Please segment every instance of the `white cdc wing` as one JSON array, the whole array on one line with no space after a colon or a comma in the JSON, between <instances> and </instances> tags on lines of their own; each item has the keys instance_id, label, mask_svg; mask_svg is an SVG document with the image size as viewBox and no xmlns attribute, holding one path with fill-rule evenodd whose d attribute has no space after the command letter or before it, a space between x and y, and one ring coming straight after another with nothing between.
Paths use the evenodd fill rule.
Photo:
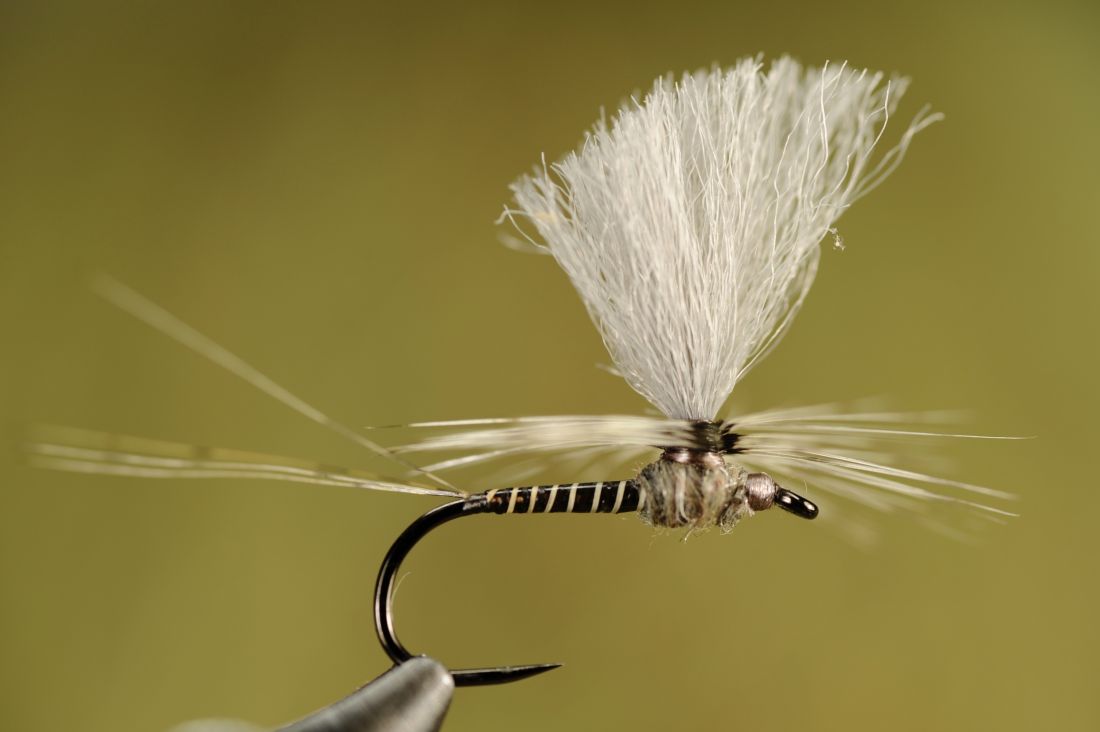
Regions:
<instances>
[{"instance_id":1,"label":"white cdc wing","mask_svg":"<svg viewBox=\"0 0 1100 732\"><path fill-rule=\"evenodd\" d=\"M741 377L780 340L814 279L820 243L851 204L880 183L899 163L915 134L939 117L920 112L893 148L880 155L874 152L907 82L843 65L807 68L784 56L765 69L758 59L745 59L733 67L661 79L641 98L626 103L610 121L599 121L580 149L548 167L545 163L512 185L516 205L503 214L521 229L532 228L576 287L624 379L666 415L686 419L713 419Z\"/></svg>"},{"instance_id":2,"label":"white cdc wing","mask_svg":"<svg viewBox=\"0 0 1100 732\"><path fill-rule=\"evenodd\" d=\"M1000 490L941 477L932 472L910 466L923 460L927 451L919 442L938 439L1011 440L1023 438L954 433L941 429L949 415L942 413L905 413L876 411L844 412L834 404L745 415L731 421L731 429L738 435L736 460L778 478L787 476L807 485L809 491L818 488L836 496L879 511L907 510L926 513L930 507L949 504L968 508L991 518L1016 516L1003 507L1014 499L1013 495Z\"/></svg>"}]
</instances>

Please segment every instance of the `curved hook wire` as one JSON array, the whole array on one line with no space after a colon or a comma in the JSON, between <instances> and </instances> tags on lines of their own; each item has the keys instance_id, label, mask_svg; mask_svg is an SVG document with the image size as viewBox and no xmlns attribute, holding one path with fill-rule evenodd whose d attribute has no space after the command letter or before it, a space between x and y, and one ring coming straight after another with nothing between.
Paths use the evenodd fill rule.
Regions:
<instances>
[{"instance_id":1,"label":"curved hook wire","mask_svg":"<svg viewBox=\"0 0 1100 732\"><path fill-rule=\"evenodd\" d=\"M488 502L482 494L468 499L457 500L434 508L417 519L402 532L391 547L382 563L375 588L374 613L376 630L383 649L395 664L400 664L414 657L397 638L394 628L393 596L400 565L414 546L432 530L456 518L488 512ZM531 665L454 670L449 671L456 686L467 686L501 684L524 679L560 667L560 664L535 664Z\"/></svg>"}]
</instances>

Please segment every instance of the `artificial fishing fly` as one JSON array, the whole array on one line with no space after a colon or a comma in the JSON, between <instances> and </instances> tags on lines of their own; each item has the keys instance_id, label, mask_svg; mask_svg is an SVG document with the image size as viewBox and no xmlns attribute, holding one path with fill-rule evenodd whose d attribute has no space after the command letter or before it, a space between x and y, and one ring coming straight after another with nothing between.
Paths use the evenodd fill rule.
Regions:
<instances>
[{"instance_id":1,"label":"artificial fishing fly","mask_svg":"<svg viewBox=\"0 0 1100 732\"><path fill-rule=\"evenodd\" d=\"M375 591L375 625L383 647L397 664L413 657L395 635L392 604L397 573L408 552L431 530L454 519L475 514L636 513L655 527L729 530L742 519L775 506L807 520L818 516L818 505L781 485L794 479L884 511L931 502L959 504L990 516L1013 515L981 501L1011 498L1002 492L896 466L884 443L901 438L969 437L901 426L921 417L873 411L845 412L826 406L718 417L738 381L780 342L814 281L821 241L831 235L839 247L835 222L853 203L881 183L899 165L915 135L940 117L922 109L891 149L875 152L907 81L843 65L806 68L785 57L766 67L758 60L657 81L645 96L626 102L611 120L600 120L579 149L550 166L544 163L512 185L514 204L503 212L534 248L555 258L580 294L622 377L665 416L566 416L409 424L425 437L388 448L317 410L214 342L121 283L100 277L94 288L114 304L234 373L299 413L403 468L407 477L394 479L286 458L72 430L48 429L29 446L34 463L50 468L144 477L261 478L455 497L419 518L399 536L382 563ZM525 453L544 459L550 452L577 459L607 452L620 461L644 458L649 463L632 477L588 482L508 487L467 495L438 473ZM503 683L557 667L551 664L451 671L457 685ZM419 456L448 452L459 456L423 464Z\"/></svg>"}]
</instances>

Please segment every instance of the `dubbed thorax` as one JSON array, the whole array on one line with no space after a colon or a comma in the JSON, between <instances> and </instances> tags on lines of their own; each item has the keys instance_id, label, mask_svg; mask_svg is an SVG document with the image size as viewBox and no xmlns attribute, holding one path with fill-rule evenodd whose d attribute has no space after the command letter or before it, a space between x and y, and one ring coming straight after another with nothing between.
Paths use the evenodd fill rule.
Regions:
<instances>
[{"instance_id":1,"label":"dubbed thorax","mask_svg":"<svg viewBox=\"0 0 1100 732\"><path fill-rule=\"evenodd\" d=\"M747 504L744 486L744 469L727 463L720 454L682 449L668 450L655 462L645 467L637 478L637 483L645 498L641 514L643 519L658 527L704 529L717 526L726 531L730 530L741 517L751 512Z\"/></svg>"},{"instance_id":2,"label":"dubbed thorax","mask_svg":"<svg viewBox=\"0 0 1100 732\"><path fill-rule=\"evenodd\" d=\"M674 528L687 527L693 530L717 527L726 533L742 518L776 505L805 518L814 518L818 512L815 505L777 485L771 477L763 473L750 473L743 467L730 463L718 452L669 447L659 459L642 470L636 481L643 498L641 513L644 520L656 526Z\"/></svg>"}]
</instances>

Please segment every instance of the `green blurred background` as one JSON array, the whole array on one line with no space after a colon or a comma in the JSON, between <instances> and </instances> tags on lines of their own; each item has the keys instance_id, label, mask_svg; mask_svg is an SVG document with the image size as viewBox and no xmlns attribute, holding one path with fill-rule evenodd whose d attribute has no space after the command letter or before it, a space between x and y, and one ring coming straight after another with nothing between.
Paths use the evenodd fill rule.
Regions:
<instances>
[{"instance_id":1,"label":"green blurred background","mask_svg":"<svg viewBox=\"0 0 1100 732\"><path fill-rule=\"evenodd\" d=\"M959 544L898 517L880 518L878 544L855 549L822 523L809 525L771 514L685 544L628 518L540 516L449 527L416 552L398 598L402 633L410 644L454 665L566 661L564 670L513 686L458 691L447 729L1092 730L1100 727L1095 457L1100 254L1092 217L1100 201L1099 15L1092 3L682 3L429 5L420 3L5 3L0 12L0 285L2 417L12 434L30 420L364 464L362 453L90 295L81 280L102 268L150 296L338 418L359 425L483 416L638 412L647 406L618 379L594 367L608 359L576 296L550 260L505 250L493 221L508 198L506 185L539 158L567 152L599 112L662 73L785 51L815 65L832 58L913 76L903 116L929 101L948 118L920 136L900 172L841 221L847 251L826 251L816 286L786 342L738 388L737 403L756 408L887 395L899 409L971 407L976 432L1039 435L1029 442L936 445L955 476L1019 492L1021 518ZM390 542L432 499L258 482L158 482L35 472L4 456L0 516L0 728L11 730L163 730L187 719L225 715L274 726L333 700L388 667L370 626L372 575Z\"/></svg>"}]
</instances>

